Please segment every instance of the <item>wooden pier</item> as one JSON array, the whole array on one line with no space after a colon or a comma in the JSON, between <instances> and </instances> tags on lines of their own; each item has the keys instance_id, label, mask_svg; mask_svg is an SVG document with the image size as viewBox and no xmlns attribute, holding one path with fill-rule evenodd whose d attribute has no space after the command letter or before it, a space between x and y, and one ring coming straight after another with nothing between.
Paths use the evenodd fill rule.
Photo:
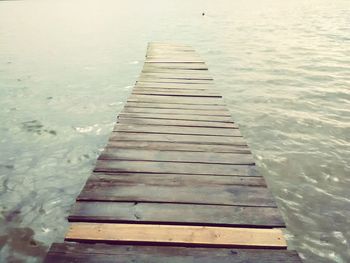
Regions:
<instances>
[{"instance_id":1,"label":"wooden pier","mask_svg":"<svg viewBox=\"0 0 350 263\"><path fill-rule=\"evenodd\" d=\"M206 64L190 46L161 43L151 43L148 47L145 63L141 74L117 121L106 147L99 157L94 170L80 194L68 218L70 227L63 243L53 243L44 262L269 262L301 262L296 252L287 250L287 245L283 235L284 222L263 178L256 169L253 157L236 124L232 119L221 96L215 88Z\"/></svg>"}]
</instances>

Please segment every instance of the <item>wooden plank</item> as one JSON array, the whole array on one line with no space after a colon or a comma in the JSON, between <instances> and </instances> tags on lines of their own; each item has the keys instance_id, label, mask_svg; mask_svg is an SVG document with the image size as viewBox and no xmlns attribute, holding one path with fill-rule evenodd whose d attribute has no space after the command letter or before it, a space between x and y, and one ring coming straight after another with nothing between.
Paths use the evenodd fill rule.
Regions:
<instances>
[{"instance_id":1,"label":"wooden plank","mask_svg":"<svg viewBox=\"0 0 350 263\"><path fill-rule=\"evenodd\" d=\"M145 63L143 67L143 69L154 68L160 68L179 69L190 69L201 70L203 69L208 70L208 68L206 64L204 63Z\"/></svg>"},{"instance_id":2,"label":"wooden plank","mask_svg":"<svg viewBox=\"0 0 350 263\"><path fill-rule=\"evenodd\" d=\"M207 84L203 85L199 84L191 85L193 84L179 83L180 84L174 83L157 83L143 82L141 83L139 82L135 84L135 88L144 89L160 90L165 91L163 90L174 91L186 91L207 92L218 93L209 87Z\"/></svg>"},{"instance_id":3,"label":"wooden plank","mask_svg":"<svg viewBox=\"0 0 350 263\"><path fill-rule=\"evenodd\" d=\"M265 249L209 248L189 247L191 248L168 246L148 246L140 245L136 246L120 245L94 244L66 242L61 244L55 243L52 245L48 254L43 263L64 263L68 262L83 263L96 263L100 262L109 263L142 262L162 263L166 262L171 263L214 263L246 263L250 262L269 263L302 263L295 251L291 251L278 249Z\"/></svg>"},{"instance_id":4,"label":"wooden plank","mask_svg":"<svg viewBox=\"0 0 350 263\"><path fill-rule=\"evenodd\" d=\"M152 54L153 53L161 54L164 53L172 53L176 54L176 57L181 56L188 54L199 56L199 55L193 48L189 46L185 47L180 47L158 46L149 46L147 49L146 57Z\"/></svg>"},{"instance_id":5,"label":"wooden plank","mask_svg":"<svg viewBox=\"0 0 350 263\"><path fill-rule=\"evenodd\" d=\"M136 89L146 91L144 90L155 91L159 91L186 92L196 92L198 95L203 94L213 94L217 95L221 97L220 93L211 89L210 88L210 87L199 86L190 84L184 87L180 85L184 85L184 83L179 83L179 85L172 85L175 83L165 83L165 85L161 87L152 87L152 85L148 86L144 84L147 82L143 82L140 86L137 82L133 90ZM172 84L169 87L168 84ZM148 82L150 83L148 84L154 84L152 83Z\"/></svg>"},{"instance_id":6,"label":"wooden plank","mask_svg":"<svg viewBox=\"0 0 350 263\"><path fill-rule=\"evenodd\" d=\"M128 99L128 101L135 102L144 102L161 103L182 104L206 105L221 105L221 106L225 105L222 99L216 98L197 98L194 100L193 98L189 97L188 98L184 97L180 98L176 97L158 96L154 95L150 96L151 95L131 95Z\"/></svg>"},{"instance_id":7,"label":"wooden plank","mask_svg":"<svg viewBox=\"0 0 350 263\"><path fill-rule=\"evenodd\" d=\"M193 48L189 46L179 45L162 45L156 44L158 45L149 45L147 49L147 56L149 53L156 52L170 52L168 51L174 52L178 52L179 54L183 54L188 52L190 53L197 54Z\"/></svg>"},{"instance_id":8,"label":"wooden plank","mask_svg":"<svg viewBox=\"0 0 350 263\"><path fill-rule=\"evenodd\" d=\"M185 143L163 142L136 141L109 141L106 149L110 148L131 149L159 150L176 151L183 151L206 152L216 152L221 153L219 152L238 153L251 153L248 147L246 146L223 145L197 144Z\"/></svg>"},{"instance_id":9,"label":"wooden plank","mask_svg":"<svg viewBox=\"0 0 350 263\"><path fill-rule=\"evenodd\" d=\"M181 52L173 50L168 50L170 51L153 51L148 54L147 53L146 60L151 59L157 60L160 59L167 59L171 60L176 59L194 60L194 61L198 60L199 61L203 59L199 56L199 55L194 52L189 51L183 52Z\"/></svg>"},{"instance_id":10,"label":"wooden plank","mask_svg":"<svg viewBox=\"0 0 350 263\"><path fill-rule=\"evenodd\" d=\"M172 120L178 120L197 121L214 122L229 123L233 123L232 118L229 116L215 116L215 117L208 115L202 115L180 114L173 114L173 115L161 113L150 113L136 112L132 113L126 112L121 112L119 115L120 118L138 118L151 119ZM142 108L141 106L138 108ZM135 108L137 107L132 107Z\"/></svg>"},{"instance_id":11,"label":"wooden plank","mask_svg":"<svg viewBox=\"0 0 350 263\"><path fill-rule=\"evenodd\" d=\"M173 78L178 79L176 78L183 79L190 79L209 80L213 80L213 77L209 74L204 72L199 74L200 73L192 73L194 72L188 73L179 72L173 73L143 73L143 71L140 75L140 76L145 77L150 77L163 78L170 79L168 78Z\"/></svg>"},{"instance_id":12,"label":"wooden plank","mask_svg":"<svg viewBox=\"0 0 350 263\"><path fill-rule=\"evenodd\" d=\"M189 93L192 94L201 95L205 94L216 95L221 97L221 96L217 94L220 94L209 89L185 89L185 90L181 88L163 88L155 87L157 88L151 87L145 87L135 86L133 90L134 91L145 91L156 92L154 91L163 92L180 92L183 94Z\"/></svg>"},{"instance_id":13,"label":"wooden plank","mask_svg":"<svg viewBox=\"0 0 350 263\"><path fill-rule=\"evenodd\" d=\"M171 50L165 51L167 50L158 51L154 49L153 50L147 53L145 57L147 58L145 59L157 59L161 58L172 59L177 58L180 56L181 58L194 59L202 59L201 56L194 52L190 52L190 51L183 52Z\"/></svg>"},{"instance_id":14,"label":"wooden plank","mask_svg":"<svg viewBox=\"0 0 350 263\"><path fill-rule=\"evenodd\" d=\"M121 124L117 124L113 131L123 132L144 133L170 134L198 135L217 136L237 137L241 137L239 129L216 128L198 127L183 127L180 129L175 126L167 126L145 125Z\"/></svg>"},{"instance_id":15,"label":"wooden plank","mask_svg":"<svg viewBox=\"0 0 350 263\"><path fill-rule=\"evenodd\" d=\"M231 117L231 115L229 111L221 110L212 110L190 109L171 109L165 108L167 109L161 108L144 108L138 107L138 108L126 106L122 112L123 113L137 113L164 114L168 114L170 119L173 115L192 115L213 116L212 119L215 120L217 115L218 116L222 116Z\"/></svg>"},{"instance_id":16,"label":"wooden plank","mask_svg":"<svg viewBox=\"0 0 350 263\"><path fill-rule=\"evenodd\" d=\"M255 165L238 165L216 164L190 163L159 162L145 161L128 161L98 160L95 167L94 172L106 172L117 173L121 172L130 173L167 173L182 174L215 175L238 176L258 176L258 174Z\"/></svg>"},{"instance_id":17,"label":"wooden plank","mask_svg":"<svg viewBox=\"0 0 350 263\"><path fill-rule=\"evenodd\" d=\"M212 245L230 246L265 247L286 248L287 244L280 229L239 228L227 227L188 226L164 225L127 224L96 223L71 223L65 238L66 240L77 241L81 240L98 241L131 242L147 242L169 244L175 243L180 244L192 244L214 246Z\"/></svg>"},{"instance_id":18,"label":"wooden plank","mask_svg":"<svg viewBox=\"0 0 350 263\"><path fill-rule=\"evenodd\" d=\"M230 206L268 207L276 207L274 200L266 187L257 187L237 185L203 185L191 186L175 185L163 185L159 182L155 183L145 180L143 183L135 182L134 177L124 176L123 180L112 180L115 178L101 180L89 179L77 199L79 201L108 201L131 202L173 203L184 204L203 204L207 205Z\"/></svg>"},{"instance_id":19,"label":"wooden plank","mask_svg":"<svg viewBox=\"0 0 350 263\"><path fill-rule=\"evenodd\" d=\"M134 88L132 92L134 94L143 94L152 95L181 96L203 97L216 97L221 98L221 97L218 93L205 91L203 90L199 91L193 90L183 90L165 89L145 88Z\"/></svg>"},{"instance_id":20,"label":"wooden plank","mask_svg":"<svg viewBox=\"0 0 350 263\"><path fill-rule=\"evenodd\" d=\"M154 53L164 53L171 52L175 54L176 54L177 57L181 56L183 54L197 54L193 48L191 47L184 47L176 46L178 47L170 46L162 46L156 45L158 46L150 46L147 51L147 55Z\"/></svg>"},{"instance_id":21,"label":"wooden plank","mask_svg":"<svg viewBox=\"0 0 350 263\"><path fill-rule=\"evenodd\" d=\"M214 105L181 105L161 103L152 103L132 102L128 102L124 105L127 107L138 108L155 108L174 109L188 109L192 110L196 109L203 110L218 110L227 111L226 107ZM233 122L231 118L230 117L230 122Z\"/></svg>"},{"instance_id":22,"label":"wooden plank","mask_svg":"<svg viewBox=\"0 0 350 263\"><path fill-rule=\"evenodd\" d=\"M247 146L246 141L241 137L235 137L213 136L186 135L176 134L163 134L141 133L115 132L113 132L109 139L113 141L114 140L127 141L136 141L159 142L168 142L185 143L202 144L211 145L209 144L220 145L230 145Z\"/></svg>"},{"instance_id":23,"label":"wooden plank","mask_svg":"<svg viewBox=\"0 0 350 263\"><path fill-rule=\"evenodd\" d=\"M139 183L140 184L150 185L157 186L155 185L168 186L206 186L210 185L229 186L239 186L266 187L266 183L264 178L260 176L255 177L253 176L248 177L246 176L214 176L208 175L186 174L169 174L161 173L157 174L153 173L92 173L88 180L91 180L115 184L124 185Z\"/></svg>"},{"instance_id":24,"label":"wooden plank","mask_svg":"<svg viewBox=\"0 0 350 263\"><path fill-rule=\"evenodd\" d=\"M145 63L151 63L149 64L158 63L198 63L205 64L205 62L203 60L199 59L194 59L178 58L166 59L156 58L158 59L151 58L147 58L145 61Z\"/></svg>"},{"instance_id":25,"label":"wooden plank","mask_svg":"<svg viewBox=\"0 0 350 263\"><path fill-rule=\"evenodd\" d=\"M201 63L159 63L155 63L151 65L149 64L145 64L143 68L145 70L161 69L164 68L168 69L172 69L177 70L175 69L185 70L183 69L190 70L208 70L208 68L205 64Z\"/></svg>"},{"instance_id":26,"label":"wooden plank","mask_svg":"<svg viewBox=\"0 0 350 263\"><path fill-rule=\"evenodd\" d=\"M163 125L167 126L186 127L202 127L223 128L238 128L236 124L232 123L224 122L213 122L201 121L181 120L163 119L133 118L127 118L123 115L118 117L118 123L125 124L149 125L156 125L160 126Z\"/></svg>"},{"instance_id":27,"label":"wooden plank","mask_svg":"<svg viewBox=\"0 0 350 263\"><path fill-rule=\"evenodd\" d=\"M166 73L175 74L182 73L191 74L189 73L193 72L193 74L209 74L207 70L200 70L182 69L176 69L176 70L164 68L155 68L147 69L143 68L142 71L142 73Z\"/></svg>"},{"instance_id":28,"label":"wooden plank","mask_svg":"<svg viewBox=\"0 0 350 263\"><path fill-rule=\"evenodd\" d=\"M71 222L99 222L122 223L141 223L164 224L202 225L217 226L235 226L246 227L278 228L285 227L283 219L279 213L278 208L274 207L254 207L232 206L202 205L162 203L118 202L92 202L78 201L74 206L68 219Z\"/></svg>"},{"instance_id":29,"label":"wooden plank","mask_svg":"<svg viewBox=\"0 0 350 263\"><path fill-rule=\"evenodd\" d=\"M227 164L241 164L254 165L255 163L252 154L228 153L220 153L198 152L187 152L165 151L146 150L134 149L127 149L107 148L102 152L98 158L100 160L136 160L149 161L172 162L202 163Z\"/></svg>"},{"instance_id":30,"label":"wooden plank","mask_svg":"<svg viewBox=\"0 0 350 263\"><path fill-rule=\"evenodd\" d=\"M101 180L89 179L77 199L79 201L108 201L131 202L173 203L184 204L203 204L207 205L263 207L276 207L275 201L269 191L266 187L259 187L236 185L199 185L195 186L191 185L187 186L179 185L163 185L159 182L155 183L151 181L144 181L143 183L135 182L133 177L125 176L123 182L112 180Z\"/></svg>"},{"instance_id":31,"label":"wooden plank","mask_svg":"<svg viewBox=\"0 0 350 263\"><path fill-rule=\"evenodd\" d=\"M196 97L215 97L219 98L221 97L218 93L208 92L201 91L201 92L192 91L164 90L144 89L134 88L132 92L132 94L137 94L154 95L173 96L177 96Z\"/></svg>"},{"instance_id":32,"label":"wooden plank","mask_svg":"<svg viewBox=\"0 0 350 263\"><path fill-rule=\"evenodd\" d=\"M184 84L196 84L194 85L201 84L209 84L213 81L209 80L205 80L187 79L167 79L151 78L147 78L139 77L138 81L137 79L137 84L138 82L145 83L164 83L169 84L167 83Z\"/></svg>"},{"instance_id":33,"label":"wooden plank","mask_svg":"<svg viewBox=\"0 0 350 263\"><path fill-rule=\"evenodd\" d=\"M140 88L144 89L145 88L152 89L171 90L176 91L174 90L183 91L191 91L204 92L208 92L217 93L215 90L210 87L211 85L210 83L202 84L179 83L168 83L142 82L138 82L135 84L135 88Z\"/></svg>"}]
</instances>

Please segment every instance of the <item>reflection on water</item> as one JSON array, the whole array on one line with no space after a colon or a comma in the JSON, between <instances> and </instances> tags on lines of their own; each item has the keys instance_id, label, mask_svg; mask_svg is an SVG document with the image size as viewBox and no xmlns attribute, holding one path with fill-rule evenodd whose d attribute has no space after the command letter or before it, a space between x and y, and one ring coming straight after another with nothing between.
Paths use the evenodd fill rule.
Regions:
<instances>
[{"instance_id":1,"label":"reflection on water","mask_svg":"<svg viewBox=\"0 0 350 263\"><path fill-rule=\"evenodd\" d=\"M350 76L350 2L346 0L314 0L304 1L254 0L222 1L197 0L187 1L142 0L121 1L69 0L58 1L0 1L0 145L1 149L0 168L0 231L1 261L23 262L38 262L53 241L62 241L67 226L66 217L73 202L89 175L99 151L103 147L115 120L141 68L147 41L176 41L194 46L208 63L217 85L225 97L234 118L239 124L254 153L261 171L265 176L276 198L288 226L288 237L290 245L298 250L306 262L349 262L350 187Z\"/></svg>"}]
</instances>

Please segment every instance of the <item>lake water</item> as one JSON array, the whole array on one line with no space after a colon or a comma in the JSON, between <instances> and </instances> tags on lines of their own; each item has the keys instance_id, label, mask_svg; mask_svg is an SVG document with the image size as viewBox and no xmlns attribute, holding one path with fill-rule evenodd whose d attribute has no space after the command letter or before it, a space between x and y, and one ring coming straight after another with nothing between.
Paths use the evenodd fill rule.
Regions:
<instances>
[{"instance_id":1,"label":"lake water","mask_svg":"<svg viewBox=\"0 0 350 263\"><path fill-rule=\"evenodd\" d=\"M66 0L58 1L29 0L25 1L0 1L0 190L0 262L39 262L53 241L62 241L67 227L66 217L70 208L92 169L98 154L105 144L117 115L121 109L142 67L148 41L169 41L192 45L208 63L211 72L243 134L251 147L260 168L274 194L288 226L287 236L290 247L296 249L306 262L350 262L350 0L296 0L292 1L270 0L200 0L98 1Z\"/></svg>"}]
</instances>

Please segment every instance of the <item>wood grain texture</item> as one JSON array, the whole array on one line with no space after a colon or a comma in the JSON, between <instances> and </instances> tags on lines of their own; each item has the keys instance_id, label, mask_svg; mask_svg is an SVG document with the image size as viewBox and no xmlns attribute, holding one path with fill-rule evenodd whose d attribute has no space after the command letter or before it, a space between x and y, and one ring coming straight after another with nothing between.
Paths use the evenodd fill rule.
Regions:
<instances>
[{"instance_id":1,"label":"wood grain texture","mask_svg":"<svg viewBox=\"0 0 350 263\"><path fill-rule=\"evenodd\" d=\"M248 177L244 176L218 176L190 174L181 174L173 173L175 174L155 173L92 173L88 180L94 181L98 181L102 183L107 183L123 185L136 184L140 184L156 186L158 185L163 186L175 186L173 187L181 186L179 187L190 186L194 187L199 186L245 186L262 187L266 188L266 183L263 177L259 176L254 177L252 176Z\"/></svg>"},{"instance_id":2,"label":"wood grain texture","mask_svg":"<svg viewBox=\"0 0 350 263\"><path fill-rule=\"evenodd\" d=\"M187 143L165 142L161 142L139 141L111 141L111 139L105 149L111 148L128 149L136 149L168 151L181 151L202 152L235 153L251 153L247 146L226 145L200 144Z\"/></svg>"},{"instance_id":3,"label":"wood grain texture","mask_svg":"<svg viewBox=\"0 0 350 263\"><path fill-rule=\"evenodd\" d=\"M201 110L208 110L227 111L227 108L222 106L212 105L185 105L187 104L182 105L178 105L162 103L152 103L132 102L128 102L124 105L127 107L140 108L155 108L174 109L185 109L196 110L194 109ZM229 117L230 121L228 122L232 122L234 121L230 118ZM217 118L212 118L214 119L213 122Z\"/></svg>"},{"instance_id":4,"label":"wood grain texture","mask_svg":"<svg viewBox=\"0 0 350 263\"><path fill-rule=\"evenodd\" d=\"M143 262L162 263L214 263L249 263L253 262L266 263L302 263L295 251L291 251L278 249L259 249L225 248L205 248L194 247L188 248L184 247L164 246L147 246L141 245L137 246L121 245L94 244L74 243L69 241L64 243L55 243L51 246L50 251L44 261L44 263L64 263L68 262L83 263L98 263L102 262L107 263Z\"/></svg>"},{"instance_id":5,"label":"wood grain texture","mask_svg":"<svg viewBox=\"0 0 350 263\"><path fill-rule=\"evenodd\" d=\"M154 63L150 64L145 64L143 68L143 69L147 70L151 70L159 68L161 69L163 68L176 70L177 69L181 69L181 70L185 69L190 70L208 70L208 67L203 63Z\"/></svg>"},{"instance_id":6,"label":"wood grain texture","mask_svg":"<svg viewBox=\"0 0 350 263\"><path fill-rule=\"evenodd\" d=\"M131 180L125 183L117 183L113 180L93 180L89 179L87 183L76 200L83 201L108 201L131 202L177 203L180 204L204 204L221 206L226 205L235 206L276 207L275 201L266 187L259 187L236 185L192 185L188 186L178 185L163 185L159 183L146 182L142 183L134 182ZM125 177L124 182L129 178Z\"/></svg>"},{"instance_id":7,"label":"wood grain texture","mask_svg":"<svg viewBox=\"0 0 350 263\"><path fill-rule=\"evenodd\" d=\"M159 59L151 58L147 58L145 61L145 63L199 63L204 64L206 63L202 60L198 59L191 59L181 58L165 59L157 58Z\"/></svg>"},{"instance_id":8,"label":"wood grain texture","mask_svg":"<svg viewBox=\"0 0 350 263\"><path fill-rule=\"evenodd\" d=\"M134 88L132 92L132 94L140 94L153 95L172 96L176 96L195 97L215 97L219 98L222 96L216 93L200 91L201 92L191 91L185 91L164 90L146 89Z\"/></svg>"},{"instance_id":9,"label":"wood grain texture","mask_svg":"<svg viewBox=\"0 0 350 263\"><path fill-rule=\"evenodd\" d=\"M204 92L219 93L213 89L212 85L208 85L211 83L201 85L197 84L195 85L191 85L183 83L165 83L145 82L137 82L134 87L134 88L141 89L158 90L179 91L187 91L200 92Z\"/></svg>"},{"instance_id":10,"label":"wood grain texture","mask_svg":"<svg viewBox=\"0 0 350 263\"><path fill-rule=\"evenodd\" d=\"M217 136L234 137L241 137L240 131L237 129L232 128L232 129L221 128L199 127L181 127L181 129L175 126L157 125L151 125L123 124L119 123L114 127L113 131L118 132L146 133L165 134L172 134L195 135Z\"/></svg>"},{"instance_id":11,"label":"wood grain texture","mask_svg":"<svg viewBox=\"0 0 350 263\"><path fill-rule=\"evenodd\" d=\"M127 161L121 160L117 161L113 160L98 160L95 167L94 171L99 172L111 172L118 173L116 172L141 173L171 173L207 175L215 175L238 176L258 176L255 165L238 165L216 164L192 163L183 163L163 162L141 161Z\"/></svg>"},{"instance_id":12,"label":"wood grain texture","mask_svg":"<svg viewBox=\"0 0 350 263\"><path fill-rule=\"evenodd\" d=\"M190 79L209 80L213 80L213 77L209 74L204 72L196 74L195 72L191 72L189 73L183 72L169 73L163 72L165 73L158 73L142 72L140 75L140 76L145 77L151 77L164 78L169 79L167 78L184 79Z\"/></svg>"},{"instance_id":13,"label":"wood grain texture","mask_svg":"<svg viewBox=\"0 0 350 263\"><path fill-rule=\"evenodd\" d=\"M210 115L187 114L177 114L155 113L146 113L139 111L141 112L133 112L131 113L127 111L124 111L119 114L119 117L133 118L150 119L161 119L166 120L164 119L173 120L181 120L196 121L217 122L233 123L232 118L229 116L217 116L213 117Z\"/></svg>"},{"instance_id":14,"label":"wood grain texture","mask_svg":"<svg viewBox=\"0 0 350 263\"><path fill-rule=\"evenodd\" d=\"M143 125L167 126L174 126L178 127L179 130L181 126L182 127L196 127L219 128L232 128L230 129L236 128L237 130L238 126L236 124L227 122L213 122L207 121L187 120L183 120L165 119L153 118L155 119L147 118L132 118L124 117L123 115L118 118L117 122L121 124L126 124L126 125L130 124Z\"/></svg>"},{"instance_id":15,"label":"wood grain texture","mask_svg":"<svg viewBox=\"0 0 350 263\"><path fill-rule=\"evenodd\" d=\"M69 230L65 238L67 240L111 241L120 242L140 242L161 243L172 244L170 243L181 244L192 244L207 245L211 246L215 245L230 246L266 247L285 248L287 245L281 230L277 229L241 228L194 226L160 225L131 224L91 223L71 223Z\"/></svg>"},{"instance_id":16,"label":"wood grain texture","mask_svg":"<svg viewBox=\"0 0 350 263\"><path fill-rule=\"evenodd\" d=\"M150 77L144 77L140 76L137 82L148 83L170 83L189 84L210 84L211 82L211 80L190 79L177 79L169 78L169 79Z\"/></svg>"},{"instance_id":17,"label":"wood grain texture","mask_svg":"<svg viewBox=\"0 0 350 263\"><path fill-rule=\"evenodd\" d=\"M131 95L128 99L128 101L133 102L144 102L161 103L182 104L206 105L221 105L221 106L225 105L225 104L222 99L218 98L198 98L194 99L190 97L185 97L181 98L175 97L166 96L148 95Z\"/></svg>"},{"instance_id":18,"label":"wood grain texture","mask_svg":"<svg viewBox=\"0 0 350 263\"><path fill-rule=\"evenodd\" d=\"M247 146L246 141L241 137L235 137L213 136L193 135L171 134L163 134L143 133L121 132L113 132L109 139L113 141L113 140L126 141L137 141L160 142L166 142L187 143L200 144L213 145L211 144L218 145L226 145Z\"/></svg>"},{"instance_id":19,"label":"wood grain texture","mask_svg":"<svg viewBox=\"0 0 350 263\"><path fill-rule=\"evenodd\" d=\"M199 152L194 152L188 151L188 152L164 151L150 150L130 149L126 149L106 148L100 155L98 159L101 160L136 160L149 161L172 162L193 163L197 163L230 164L235 165L239 164L254 165L255 163L252 154L228 153L221 153Z\"/></svg>"},{"instance_id":20,"label":"wood grain texture","mask_svg":"<svg viewBox=\"0 0 350 263\"><path fill-rule=\"evenodd\" d=\"M133 90L133 92L142 92L140 91L147 92L172 92L175 94L179 93L180 94L186 95L186 93L193 95L198 95L199 98L200 96L201 95L211 95L219 97L221 97L221 95L217 92L207 89L202 88L200 89L185 89L185 90L180 88L158 87L149 87L135 86Z\"/></svg>"},{"instance_id":21,"label":"wood grain texture","mask_svg":"<svg viewBox=\"0 0 350 263\"><path fill-rule=\"evenodd\" d=\"M229 117L231 116L229 111L221 110L215 110L189 109L183 109L151 108L143 108L139 107L137 108L126 106L122 112L123 113L140 113L161 114L167 114L170 119L172 115L194 115L211 116L215 116L210 118L213 120L217 119L216 116L223 116Z\"/></svg>"},{"instance_id":22,"label":"wood grain texture","mask_svg":"<svg viewBox=\"0 0 350 263\"><path fill-rule=\"evenodd\" d=\"M74 222L99 222L134 223L171 224L194 225L225 226L256 227L270 228L281 227L286 227L277 207L255 207L233 206L203 205L164 203L121 202L90 202L79 201L74 205L69 217L69 221Z\"/></svg>"},{"instance_id":23,"label":"wood grain texture","mask_svg":"<svg viewBox=\"0 0 350 263\"><path fill-rule=\"evenodd\" d=\"M162 68L157 68L151 67L153 68L143 68L142 73L189 73L193 72L195 74L200 74L200 73L204 74L208 74L208 70L197 70L182 68L184 69L180 69Z\"/></svg>"}]
</instances>

